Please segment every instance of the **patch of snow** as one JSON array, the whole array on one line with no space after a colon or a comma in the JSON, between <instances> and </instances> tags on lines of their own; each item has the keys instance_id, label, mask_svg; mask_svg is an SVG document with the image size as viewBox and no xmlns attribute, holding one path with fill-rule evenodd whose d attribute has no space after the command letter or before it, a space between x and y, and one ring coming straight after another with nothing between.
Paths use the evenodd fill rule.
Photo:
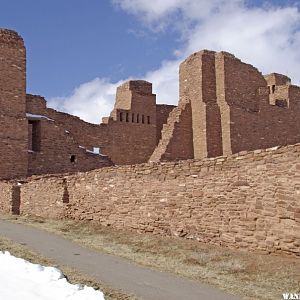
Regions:
<instances>
[{"instance_id":1,"label":"patch of snow","mask_svg":"<svg viewBox=\"0 0 300 300\"><path fill-rule=\"evenodd\" d=\"M86 152L91 154L98 155L100 154L96 153L93 151L86 149Z\"/></svg>"},{"instance_id":2,"label":"patch of snow","mask_svg":"<svg viewBox=\"0 0 300 300\"><path fill-rule=\"evenodd\" d=\"M47 117L48 116L40 115L36 114L26 113L26 117L30 119L37 119L35 120L45 119L51 121L55 122L54 121L54 120Z\"/></svg>"},{"instance_id":3,"label":"patch of snow","mask_svg":"<svg viewBox=\"0 0 300 300\"><path fill-rule=\"evenodd\" d=\"M88 153L96 155L103 157L107 157L107 155L104 155L100 153L100 148L94 147L93 150L89 150L84 147L85 146L79 146L80 149L83 149ZM97 150L98 148L98 152Z\"/></svg>"},{"instance_id":4,"label":"patch of snow","mask_svg":"<svg viewBox=\"0 0 300 300\"><path fill-rule=\"evenodd\" d=\"M100 154L100 148L98 147L93 147L93 153L98 154Z\"/></svg>"},{"instance_id":5,"label":"patch of snow","mask_svg":"<svg viewBox=\"0 0 300 300\"><path fill-rule=\"evenodd\" d=\"M0 299L11 300L63 300L105 300L102 292L86 286L74 285L69 283L60 270L52 267L45 267L37 264L33 264L23 259L14 257L8 252L0 252Z\"/></svg>"}]
</instances>

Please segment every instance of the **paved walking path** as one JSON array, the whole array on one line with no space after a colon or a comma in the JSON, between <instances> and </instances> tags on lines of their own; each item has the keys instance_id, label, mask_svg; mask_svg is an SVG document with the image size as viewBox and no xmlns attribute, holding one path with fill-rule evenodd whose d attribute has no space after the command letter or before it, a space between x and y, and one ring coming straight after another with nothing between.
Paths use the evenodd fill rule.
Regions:
<instances>
[{"instance_id":1,"label":"paved walking path","mask_svg":"<svg viewBox=\"0 0 300 300\"><path fill-rule=\"evenodd\" d=\"M75 268L79 271L109 284L114 288L121 289L125 292L134 294L144 300L241 300L239 297L232 296L211 287L186 279L181 278L171 274L152 270L137 265L125 259L116 256L104 254L90 250L57 235L46 232L26 225L18 224L0 220L0 235L8 238L18 243L24 243L31 249L47 257L67 266Z\"/></svg>"}]
</instances>

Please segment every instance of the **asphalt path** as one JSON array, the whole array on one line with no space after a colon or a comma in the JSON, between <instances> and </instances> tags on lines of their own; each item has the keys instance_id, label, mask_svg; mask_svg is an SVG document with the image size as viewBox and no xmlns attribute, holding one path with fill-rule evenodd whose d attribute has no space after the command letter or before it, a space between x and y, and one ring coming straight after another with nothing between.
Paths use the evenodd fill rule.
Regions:
<instances>
[{"instance_id":1,"label":"asphalt path","mask_svg":"<svg viewBox=\"0 0 300 300\"><path fill-rule=\"evenodd\" d=\"M133 263L123 258L94 251L83 247L71 241L54 234L25 225L13 223L6 221L0 220L0 235L22 244L45 257L67 266L72 267L83 273L108 284L115 289L120 289L127 293L131 293L144 300L241 300L241 298L231 295L229 295L222 291L198 282L182 278L168 273L151 270Z\"/></svg>"}]
</instances>

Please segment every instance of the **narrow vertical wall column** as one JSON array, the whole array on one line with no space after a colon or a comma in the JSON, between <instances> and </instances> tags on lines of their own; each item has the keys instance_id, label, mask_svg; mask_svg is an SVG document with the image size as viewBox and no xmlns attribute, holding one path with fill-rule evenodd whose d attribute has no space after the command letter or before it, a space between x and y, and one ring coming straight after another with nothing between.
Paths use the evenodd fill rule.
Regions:
<instances>
[{"instance_id":1,"label":"narrow vertical wall column","mask_svg":"<svg viewBox=\"0 0 300 300\"><path fill-rule=\"evenodd\" d=\"M205 110L206 120L206 129L207 151L207 157L214 157L219 156L223 154L222 144L221 123L220 109L217 102L216 87L216 81L215 58L215 52L205 52L202 56L202 100L205 104L206 112Z\"/></svg>"},{"instance_id":2,"label":"narrow vertical wall column","mask_svg":"<svg viewBox=\"0 0 300 300\"><path fill-rule=\"evenodd\" d=\"M20 213L21 195L21 187L18 185L16 185L12 187L12 214L15 215L19 215Z\"/></svg>"},{"instance_id":3,"label":"narrow vertical wall column","mask_svg":"<svg viewBox=\"0 0 300 300\"><path fill-rule=\"evenodd\" d=\"M202 92L202 56L203 52L195 53L186 59L180 66L180 71L179 75L180 79L180 102L182 103L186 102L191 104L192 114L193 142L194 154L194 158L198 158L207 157L206 126L206 104L202 100L203 97Z\"/></svg>"},{"instance_id":4,"label":"narrow vertical wall column","mask_svg":"<svg viewBox=\"0 0 300 300\"><path fill-rule=\"evenodd\" d=\"M27 176L28 162L28 124L25 113L26 101L26 52L23 40L16 32L4 29L0 29L0 125L1 129L0 134L0 178L9 179L13 177Z\"/></svg>"},{"instance_id":5,"label":"narrow vertical wall column","mask_svg":"<svg viewBox=\"0 0 300 300\"><path fill-rule=\"evenodd\" d=\"M224 55L221 53L215 53L215 60L216 82L216 90L217 102L220 108L221 122L222 145L223 151L223 155L227 156L228 155L232 154L231 139L230 112L230 108L226 101L225 80L225 68Z\"/></svg>"},{"instance_id":6,"label":"narrow vertical wall column","mask_svg":"<svg viewBox=\"0 0 300 300\"><path fill-rule=\"evenodd\" d=\"M199 159L206 157L222 156L222 146L221 123L220 110L217 102L216 91L215 54L215 52L205 50L192 55L180 65L180 101L182 102L186 101L191 103L192 113L193 142L194 150L194 158Z\"/></svg>"}]
</instances>

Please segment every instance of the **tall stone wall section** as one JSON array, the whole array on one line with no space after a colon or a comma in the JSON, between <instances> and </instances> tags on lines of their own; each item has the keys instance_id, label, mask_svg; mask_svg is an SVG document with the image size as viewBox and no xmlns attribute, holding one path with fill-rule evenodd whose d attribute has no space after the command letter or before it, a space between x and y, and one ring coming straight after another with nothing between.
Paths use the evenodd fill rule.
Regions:
<instances>
[{"instance_id":1,"label":"tall stone wall section","mask_svg":"<svg viewBox=\"0 0 300 300\"><path fill-rule=\"evenodd\" d=\"M250 250L260 250L273 253L286 253L300 255L300 166L299 162L300 152L300 144L291 146L248 152L243 152L227 157L199 160L190 160L175 162L145 164L130 166L111 167L80 174L62 177L34 177L21 186L21 214L32 214L46 217L50 216L59 218L64 217L76 220L89 220L103 225L162 235L172 235L209 243Z\"/></svg>"},{"instance_id":2,"label":"tall stone wall section","mask_svg":"<svg viewBox=\"0 0 300 300\"><path fill-rule=\"evenodd\" d=\"M0 117L0 178L22 177L27 175L27 167L28 163L27 154L27 145L28 141L27 122L25 115L26 65L26 53L23 40L17 33L13 31L0 29Z\"/></svg>"},{"instance_id":3,"label":"tall stone wall section","mask_svg":"<svg viewBox=\"0 0 300 300\"><path fill-rule=\"evenodd\" d=\"M169 117L166 128L180 127L183 123L191 122L192 145L190 149L192 156L186 156L185 159L191 158L200 159L206 157L213 157L246 151L267 148L279 145L295 144L300 141L300 87L291 85L288 77L275 73L264 76L253 66L242 62L231 54L224 52L217 53L212 51L203 50L188 57L180 66L180 97L179 106L190 104L192 110L178 121ZM160 142L164 147L158 146L150 160L156 161L184 159L178 152L176 147L168 147L163 145L172 145L172 141L182 139L185 144L182 132L178 131L163 130Z\"/></svg>"},{"instance_id":4,"label":"tall stone wall section","mask_svg":"<svg viewBox=\"0 0 300 300\"><path fill-rule=\"evenodd\" d=\"M124 164L136 164L148 161L157 144L156 113L156 95L152 93L152 84L143 80L127 81L117 88L115 107L107 124L109 128L108 132L109 136L109 155L114 163L119 165Z\"/></svg>"},{"instance_id":5,"label":"tall stone wall section","mask_svg":"<svg viewBox=\"0 0 300 300\"><path fill-rule=\"evenodd\" d=\"M170 114L172 110L173 110L177 107L173 105L156 104L156 127L157 131L156 138L156 144L158 144L162 136L163 125L166 124Z\"/></svg>"},{"instance_id":6,"label":"tall stone wall section","mask_svg":"<svg viewBox=\"0 0 300 300\"><path fill-rule=\"evenodd\" d=\"M222 155L221 130L221 122L220 109L217 103L216 86L215 52L205 50L200 52L193 54L180 65L180 102L187 102L191 103L192 111L191 115L192 119L193 142L194 158L199 159L206 157L214 157Z\"/></svg>"},{"instance_id":7,"label":"tall stone wall section","mask_svg":"<svg viewBox=\"0 0 300 300\"><path fill-rule=\"evenodd\" d=\"M68 142L71 138L80 146L92 152L94 147L99 148L101 153L108 156L113 163L120 165L142 163L147 161L153 152L158 142L159 131L167 121L168 116L170 112L175 106L165 105L156 105L156 98L152 91L152 84L148 82L136 80L137 81L129 81L118 87L115 106L110 117L104 118L104 122L98 125L85 122L77 117L62 113L46 107L46 102L41 96L27 95L26 112L43 116L53 120L57 129L45 125L51 123L45 122L41 123L45 128L41 132L41 142L45 145L50 143L50 148L43 147L48 150L43 156L43 160L36 160L36 164L32 165L34 156L41 156L37 153L30 156L30 164L32 171L30 174L41 174L34 172L40 161L42 169L44 164L52 165L54 170L53 161L59 152L62 156L66 151L75 154L79 151L74 148L72 148ZM58 168L55 173L59 173L65 164L63 163L62 168ZM89 169L89 167L79 169L82 171ZM53 135L49 139L50 129ZM68 165L67 172L72 167ZM66 137L62 140L62 133ZM95 164L94 168L100 167ZM55 164L59 164L58 160Z\"/></svg>"},{"instance_id":8,"label":"tall stone wall section","mask_svg":"<svg viewBox=\"0 0 300 300\"><path fill-rule=\"evenodd\" d=\"M218 101L220 106L226 107L226 119L221 123L225 126L222 130L222 138L224 154L236 153L245 150L247 151L256 149L272 147L278 145L283 145L294 144L300 141L300 93L300 88L289 85L275 86L276 98L287 101L288 105L284 106L276 105L276 101L271 101L270 89L267 82L262 74L254 67L241 61L228 53L218 53L216 56L216 62L218 83L224 88L219 88L218 95Z\"/></svg>"},{"instance_id":9,"label":"tall stone wall section","mask_svg":"<svg viewBox=\"0 0 300 300\"><path fill-rule=\"evenodd\" d=\"M65 130L56 124L55 120L41 119L39 123L41 135L40 147L39 151L29 151L28 155L29 159L28 172L28 176L42 174L68 173L72 173L80 171L82 172L113 165L113 164L107 156L100 155L89 150L79 145L70 132Z\"/></svg>"},{"instance_id":10,"label":"tall stone wall section","mask_svg":"<svg viewBox=\"0 0 300 300\"><path fill-rule=\"evenodd\" d=\"M161 133L161 137L157 146L151 156L149 160L150 162L165 161L180 160L189 159L193 158L193 139L192 120L191 115L192 111L190 103L180 103L179 106L174 108L170 113L166 124L163 124Z\"/></svg>"}]
</instances>

